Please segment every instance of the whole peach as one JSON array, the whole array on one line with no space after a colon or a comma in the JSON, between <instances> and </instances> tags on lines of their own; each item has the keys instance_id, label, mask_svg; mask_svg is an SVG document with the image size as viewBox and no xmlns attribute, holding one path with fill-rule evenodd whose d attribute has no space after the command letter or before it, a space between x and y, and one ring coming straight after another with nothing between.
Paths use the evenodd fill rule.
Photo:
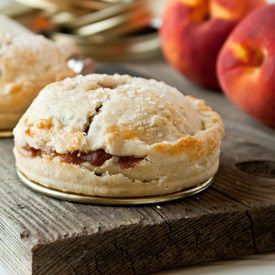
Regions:
<instances>
[{"instance_id":1,"label":"whole peach","mask_svg":"<svg viewBox=\"0 0 275 275\"><path fill-rule=\"evenodd\" d=\"M239 24L229 37L222 50L219 56L218 63L218 74L220 82L225 93L229 99L243 110L255 118L270 126L275 127L275 5L269 5L251 13Z\"/></svg>"},{"instance_id":2,"label":"whole peach","mask_svg":"<svg viewBox=\"0 0 275 275\"><path fill-rule=\"evenodd\" d=\"M163 15L163 20L160 34L163 52L169 62L188 78L208 88L217 89L219 88L216 72L216 60L219 52L225 40L236 25L244 16L257 7L262 6L266 3L265 0L173 0L168 1Z\"/></svg>"}]
</instances>

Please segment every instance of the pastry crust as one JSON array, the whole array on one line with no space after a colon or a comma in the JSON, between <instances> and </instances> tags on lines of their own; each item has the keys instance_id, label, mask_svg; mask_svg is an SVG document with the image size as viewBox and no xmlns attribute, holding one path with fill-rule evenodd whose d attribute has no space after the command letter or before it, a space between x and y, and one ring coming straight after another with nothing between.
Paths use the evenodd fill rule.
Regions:
<instances>
[{"instance_id":1,"label":"pastry crust","mask_svg":"<svg viewBox=\"0 0 275 275\"><path fill-rule=\"evenodd\" d=\"M185 188L197 185L212 177L217 171L219 162L220 146L223 135L223 124L220 116L209 107L203 101L190 96L185 96L175 89L161 82L131 77L127 75L105 75L93 74L86 76L78 76L74 78L51 84L44 88L21 119L14 130L15 140L15 147L14 151L18 168L30 179L52 188L64 191L98 196L123 197L134 197L158 195L179 191ZM99 163L90 153L105 151L104 161Z\"/></svg>"},{"instance_id":2,"label":"pastry crust","mask_svg":"<svg viewBox=\"0 0 275 275\"><path fill-rule=\"evenodd\" d=\"M20 35L3 33L0 36L0 130L7 129L11 129L15 126L19 119L28 107L34 98L43 87L54 81L63 79L66 77L75 75L75 73L68 68L66 60L56 45L51 41L41 36L29 34Z\"/></svg>"}]
</instances>

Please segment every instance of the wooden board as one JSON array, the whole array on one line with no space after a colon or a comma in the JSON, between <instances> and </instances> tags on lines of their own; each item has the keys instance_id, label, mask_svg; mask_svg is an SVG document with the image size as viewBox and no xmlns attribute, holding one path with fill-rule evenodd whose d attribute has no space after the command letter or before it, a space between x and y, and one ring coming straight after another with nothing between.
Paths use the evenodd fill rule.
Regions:
<instances>
[{"instance_id":1,"label":"wooden board","mask_svg":"<svg viewBox=\"0 0 275 275\"><path fill-rule=\"evenodd\" d=\"M129 68L144 75L151 76L165 81L181 90L206 99L209 104L222 114L226 127L226 135L223 145L220 168L212 187L199 195L187 199L159 205L142 207L106 207L73 203L53 199L36 194L20 184L15 172L12 151L13 143L11 139L0 140L0 263L12 274L141 274L179 266L223 259L233 258L256 253L261 253L275 250L275 171L272 163L261 162L241 167L250 173L237 169L236 164L247 161L275 161L275 131L260 125L235 109L221 94L202 90L185 80L161 60L152 60L145 63L124 64ZM105 65L100 71L125 72L121 67L115 65L109 66Z\"/></svg>"}]
</instances>

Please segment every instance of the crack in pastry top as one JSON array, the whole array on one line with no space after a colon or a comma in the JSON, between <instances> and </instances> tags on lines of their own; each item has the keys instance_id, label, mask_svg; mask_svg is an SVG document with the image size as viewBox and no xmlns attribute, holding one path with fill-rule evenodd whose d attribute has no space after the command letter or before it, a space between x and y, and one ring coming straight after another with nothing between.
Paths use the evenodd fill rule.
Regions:
<instances>
[{"instance_id":1,"label":"crack in pastry top","mask_svg":"<svg viewBox=\"0 0 275 275\"><path fill-rule=\"evenodd\" d=\"M94 74L85 76L79 76L51 84L44 88L21 119L14 131L16 146L21 147L27 146L47 152L55 152L59 154L63 154L76 151L85 153L94 152L100 149L111 155L124 156L144 157L150 152L171 155L185 153L189 156L207 154L219 145L223 132L223 125L218 114L213 111L203 101L189 96L185 96L176 89L169 86L162 82L124 75L105 75Z\"/></svg>"}]
</instances>

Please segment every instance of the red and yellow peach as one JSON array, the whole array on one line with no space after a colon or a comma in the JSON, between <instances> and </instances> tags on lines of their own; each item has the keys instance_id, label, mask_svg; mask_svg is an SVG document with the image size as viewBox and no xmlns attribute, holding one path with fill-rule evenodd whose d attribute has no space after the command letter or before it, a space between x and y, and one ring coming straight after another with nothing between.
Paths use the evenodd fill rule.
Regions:
<instances>
[{"instance_id":1,"label":"red and yellow peach","mask_svg":"<svg viewBox=\"0 0 275 275\"><path fill-rule=\"evenodd\" d=\"M240 23L232 33L223 47L218 60L218 74L221 85L225 93L231 101L241 108L241 109L260 121L270 126L275 127L275 5L269 5L251 13Z\"/></svg>"},{"instance_id":2,"label":"red and yellow peach","mask_svg":"<svg viewBox=\"0 0 275 275\"><path fill-rule=\"evenodd\" d=\"M255 8L265 5L265 0L172 0L167 3L164 13L161 31L161 37L163 52L169 62L188 78L208 88L217 89L219 88L216 72L216 63L217 57L222 46L229 34L241 19Z\"/></svg>"}]
</instances>

